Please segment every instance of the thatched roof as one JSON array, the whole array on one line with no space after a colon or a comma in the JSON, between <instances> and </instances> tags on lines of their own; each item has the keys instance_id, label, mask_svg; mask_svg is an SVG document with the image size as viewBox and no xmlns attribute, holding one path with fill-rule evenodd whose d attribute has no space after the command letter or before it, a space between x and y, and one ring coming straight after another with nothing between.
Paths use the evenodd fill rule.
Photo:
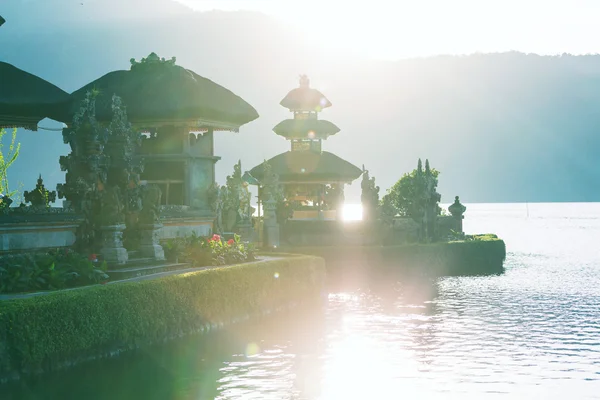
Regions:
<instances>
[{"instance_id":1,"label":"thatched roof","mask_svg":"<svg viewBox=\"0 0 600 400\"><path fill-rule=\"evenodd\" d=\"M349 183L356 179L362 174L362 170L345 160L329 152L297 151L288 151L288 152L280 154L267 161L270 165L273 172L279 175L279 181L283 183L290 182L342 182ZM263 177L263 163L250 170L250 174L260 181Z\"/></svg>"},{"instance_id":2,"label":"thatched roof","mask_svg":"<svg viewBox=\"0 0 600 400\"><path fill-rule=\"evenodd\" d=\"M341 129L330 121L313 119L288 119L281 122L272 129L277 134L286 138L309 139L324 139L339 132Z\"/></svg>"},{"instance_id":3,"label":"thatched roof","mask_svg":"<svg viewBox=\"0 0 600 400\"><path fill-rule=\"evenodd\" d=\"M319 91L309 87L309 80L304 74L300 78L300 87L297 88L290 91L280 103L283 107L287 108L291 111L319 111L332 105L330 101Z\"/></svg>"},{"instance_id":4,"label":"thatched roof","mask_svg":"<svg viewBox=\"0 0 600 400\"><path fill-rule=\"evenodd\" d=\"M37 130L38 122L54 113L58 104L68 99L68 94L54 85L36 76L5 62L0 62L0 127L7 128L13 127Z\"/></svg>"},{"instance_id":5,"label":"thatched roof","mask_svg":"<svg viewBox=\"0 0 600 400\"><path fill-rule=\"evenodd\" d=\"M61 117L63 121L69 123L88 92L97 90L96 105L96 118L102 122L112 118L111 102L114 94L120 96L127 109L128 118L135 125L151 128L163 124L186 123L191 127L202 129L210 128L228 130L237 130L240 126L258 118L258 113L253 107L241 98L222 86L189 70L175 64L175 57L171 60L160 59L153 52L148 58L138 62L132 60L132 69L111 72L72 93L70 103Z\"/></svg>"}]
</instances>

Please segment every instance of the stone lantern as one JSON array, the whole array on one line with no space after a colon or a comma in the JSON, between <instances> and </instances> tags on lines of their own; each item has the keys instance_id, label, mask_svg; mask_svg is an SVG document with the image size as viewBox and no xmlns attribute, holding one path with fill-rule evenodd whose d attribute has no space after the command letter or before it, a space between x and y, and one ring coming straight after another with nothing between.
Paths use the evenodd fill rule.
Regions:
<instances>
[{"instance_id":1,"label":"stone lantern","mask_svg":"<svg viewBox=\"0 0 600 400\"><path fill-rule=\"evenodd\" d=\"M448 207L448 210L455 219L455 230L463 235L463 226L464 212L466 211L466 207L460 203L459 196L456 196L453 204Z\"/></svg>"}]
</instances>

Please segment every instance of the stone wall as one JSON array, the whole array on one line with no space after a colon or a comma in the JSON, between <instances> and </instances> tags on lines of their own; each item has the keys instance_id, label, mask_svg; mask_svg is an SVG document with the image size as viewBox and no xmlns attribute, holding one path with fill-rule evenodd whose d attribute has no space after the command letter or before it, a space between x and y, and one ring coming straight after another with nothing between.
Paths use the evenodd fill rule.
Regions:
<instances>
[{"instance_id":1,"label":"stone wall","mask_svg":"<svg viewBox=\"0 0 600 400\"><path fill-rule=\"evenodd\" d=\"M77 228L83 219L75 215L58 214L46 214L14 215L5 215L0 218L0 253L13 252L33 251L41 249L67 247L72 246L75 241Z\"/></svg>"},{"instance_id":2,"label":"stone wall","mask_svg":"<svg viewBox=\"0 0 600 400\"><path fill-rule=\"evenodd\" d=\"M212 232L214 217L210 211L197 210L186 206L162 206L160 213L160 219L163 227L159 232L159 236L160 240L172 239L172 238L189 236L193 234L204 237L210 236Z\"/></svg>"},{"instance_id":3,"label":"stone wall","mask_svg":"<svg viewBox=\"0 0 600 400\"><path fill-rule=\"evenodd\" d=\"M361 245L376 244L378 241L378 231L375 225L360 221L352 222L326 221L304 220L289 220L280 226L281 238L281 246L333 246L345 244L348 245Z\"/></svg>"},{"instance_id":4,"label":"stone wall","mask_svg":"<svg viewBox=\"0 0 600 400\"><path fill-rule=\"evenodd\" d=\"M446 238L452 234L452 231L457 232L461 232L460 221L456 217L450 216L441 216L437 218L437 234L439 238Z\"/></svg>"}]
</instances>

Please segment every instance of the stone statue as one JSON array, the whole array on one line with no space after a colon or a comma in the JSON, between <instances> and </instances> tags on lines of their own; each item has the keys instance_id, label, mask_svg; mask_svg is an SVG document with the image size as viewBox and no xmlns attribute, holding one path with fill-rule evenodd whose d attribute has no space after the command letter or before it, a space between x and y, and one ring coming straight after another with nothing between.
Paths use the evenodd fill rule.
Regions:
<instances>
[{"instance_id":1,"label":"stone statue","mask_svg":"<svg viewBox=\"0 0 600 400\"><path fill-rule=\"evenodd\" d=\"M363 209L363 219L368 221L378 219L379 199L379 194L380 188L375 183L375 178L369 176L369 171L365 169L363 164L363 177L361 183L361 187L362 191L361 196L361 201Z\"/></svg>"},{"instance_id":2,"label":"stone statue","mask_svg":"<svg viewBox=\"0 0 600 400\"><path fill-rule=\"evenodd\" d=\"M215 217L213 229L213 232L222 235L224 232L223 216L224 208L224 201L227 196L227 188L214 183L209 190L208 195L210 205Z\"/></svg>"},{"instance_id":3,"label":"stone statue","mask_svg":"<svg viewBox=\"0 0 600 400\"><path fill-rule=\"evenodd\" d=\"M142 203L142 209L139 216L139 223L144 225L159 224L159 208L161 201L162 194L161 190L158 186L154 185L147 185L143 192Z\"/></svg>"}]
</instances>

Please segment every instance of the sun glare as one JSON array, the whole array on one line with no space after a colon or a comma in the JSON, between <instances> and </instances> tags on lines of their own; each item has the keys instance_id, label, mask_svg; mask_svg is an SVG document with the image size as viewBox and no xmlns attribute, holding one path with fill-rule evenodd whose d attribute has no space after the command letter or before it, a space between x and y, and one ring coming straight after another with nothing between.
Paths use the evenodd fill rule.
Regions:
<instances>
[{"instance_id":1,"label":"sun glare","mask_svg":"<svg viewBox=\"0 0 600 400\"><path fill-rule=\"evenodd\" d=\"M343 213L343 220L346 221L357 221L362 220L362 205L360 204L344 204Z\"/></svg>"},{"instance_id":2,"label":"sun glare","mask_svg":"<svg viewBox=\"0 0 600 400\"><path fill-rule=\"evenodd\" d=\"M272 1L250 0L243 1L229 0L209 1L187 0L177 0L198 11L222 10L226 11L247 10L261 12L275 17L292 25L306 40L316 44L333 55L339 52L346 52L368 57L383 59L392 59L422 51L423 41L436 40L437 32L425 29L421 25L415 25L418 19L422 22L423 18L415 18L415 15L423 16L428 10L415 1L401 1L392 6L379 0L372 0L367 4L363 2L346 2L305 0L300 7L297 3L286 1ZM419 34L408 41L399 42L398 38L409 37L414 30L419 30Z\"/></svg>"}]
</instances>

